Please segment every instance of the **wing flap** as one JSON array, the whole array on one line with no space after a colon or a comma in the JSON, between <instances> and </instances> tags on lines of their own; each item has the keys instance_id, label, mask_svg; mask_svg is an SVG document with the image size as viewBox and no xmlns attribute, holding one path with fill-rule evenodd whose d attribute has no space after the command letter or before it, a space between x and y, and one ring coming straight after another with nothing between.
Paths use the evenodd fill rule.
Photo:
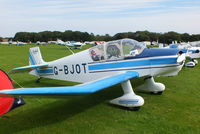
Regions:
<instances>
[{"instance_id":1,"label":"wing flap","mask_svg":"<svg viewBox=\"0 0 200 134\"><path fill-rule=\"evenodd\" d=\"M139 75L137 72L131 71L127 71L129 72L125 72L112 76L108 77L95 81L80 85L75 86L61 87L52 87L34 88L26 88L11 90L4 90L0 91L0 97L11 96L66 96L77 95L81 95L93 93L109 87L115 85L133 78L139 77Z\"/></svg>"},{"instance_id":2,"label":"wing flap","mask_svg":"<svg viewBox=\"0 0 200 134\"><path fill-rule=\"evenodd\" d=\"M12 69L10 73L9 71L9 74L16 73L20 73L29 72L35 69L39 68L43 69L42 68L48 67L48 64L37 64L39 65L35 65L25 66L21 67Z\"/></svg>"}]
</instances>

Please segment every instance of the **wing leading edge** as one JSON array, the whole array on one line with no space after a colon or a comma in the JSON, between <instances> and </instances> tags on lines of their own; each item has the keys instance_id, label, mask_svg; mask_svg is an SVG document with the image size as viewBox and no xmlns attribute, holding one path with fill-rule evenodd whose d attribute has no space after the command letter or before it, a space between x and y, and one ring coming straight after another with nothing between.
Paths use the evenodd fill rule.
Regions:
<instances>
[{"instance_id":1,"label":"wing leading edge","mask_svg":"<svg viewBox=\"0 0 200 134\"><path fill-rule=\"evenodd\" d=\"M112 86L128 80L130 79L139 77L139 76L138 72L132 71L127 71L129 72L124 72L113 76L104 78L99 80L83 84L74 86L62 87L52 87L34 88L24 88L12 90L4 90L0 91L0 97L11 96L51 96L64 96L77 95L81 95L93 93L101 90Z\"/></svg>"}]
</instances>

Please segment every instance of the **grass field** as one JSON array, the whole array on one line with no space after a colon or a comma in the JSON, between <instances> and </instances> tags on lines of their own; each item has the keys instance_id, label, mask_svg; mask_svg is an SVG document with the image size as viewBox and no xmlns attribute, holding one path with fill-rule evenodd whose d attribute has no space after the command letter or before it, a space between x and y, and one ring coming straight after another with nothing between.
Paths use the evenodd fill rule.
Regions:
<instances>
[{"instance_id":1,"label":"grass field","mask_svg":"<svg viewBox=\"0 0 200 134\"><path fill-rule=\"evenodd\" d=\"M155 78L156 81L164 83L166 87L166 91L161 95L153 95L141 93L136 93L145 98L145 104L138 112L129 111L117 108L109 105L108 101L122 95L122 91L120 85L117 85L97 93L91 95L79 97L72 97L59 99L41 98L26 98L25 100L27 104L9 113L4 116L0 117L0 134L91 134L169 134L200 134L200 118L199 114L200 110L200 68L198 64L196 68L183 68L179 75L174 77L163 77ZM28 52L30 47L34 45L20 46L16 46L0 45L0 68L8 72L13 68L28 65ZM36 77L30 75L26 73L24 74L14 74L10 77L24 87L64 86L73 85L76 83L69 82L46 79L42 79L40 83L35 83ZM45 61L50 61L70 54L64 46L52 45L40 47ZM142 83L142 79L131 80L134 87L135 87ZM16 83L14 87L18 88L19 87Z\"/></svg>"}]
</instances>

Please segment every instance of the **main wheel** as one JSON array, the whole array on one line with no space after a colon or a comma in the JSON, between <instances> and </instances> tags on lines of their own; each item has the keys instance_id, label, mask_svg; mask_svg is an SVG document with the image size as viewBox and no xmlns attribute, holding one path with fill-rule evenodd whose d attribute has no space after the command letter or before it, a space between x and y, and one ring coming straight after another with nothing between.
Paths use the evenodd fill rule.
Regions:
<instances>
[{"instance_id":1,"label":"main wheel","mask_svg":"<svg viewBox=\"0 0 200 134\"><path fill-rule=\"evenodd\" d=\"M151 94L158 95L162 95L163 91L157 91L155 92L151 92Z\"/></svg>"},{"instance_id":2,"label":"main wheel","mask_svg":"<svg viewBox=\"0 0 200 134\"><path fill-rule=\"evenodd\" d=\"M129 107L128 109L131 111L139 111L140 107Z\"/></svg>"},{"instance_id":3,"label":"main wheel","mask_svg":"<svg viewBox=\"0 0 200 134\"><path fill-rule=\"evenodd\" d=\"M39 83L41 82L39 81L43 78L41 77L40 77L34 82Z\"/></svg>"}]
</instances>

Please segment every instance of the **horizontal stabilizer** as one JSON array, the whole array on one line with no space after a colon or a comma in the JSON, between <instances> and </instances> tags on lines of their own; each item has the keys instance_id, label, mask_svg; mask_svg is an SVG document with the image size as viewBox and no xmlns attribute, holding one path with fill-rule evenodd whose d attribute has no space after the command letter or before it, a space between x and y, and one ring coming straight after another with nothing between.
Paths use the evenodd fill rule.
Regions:
<instances>
[{"instance_id":1,"label":"horizontal stabilizer","mask_svg":"<svg viewBox=\"0 0 200 134\"><path fill-rule=\"evenodd\" d=\"M43 69L42 68L48 67L48 64L40 64L36 65L33 65L21 67L12 69L10 73L9 71L9 74L14 73L18 73L29 72L35 69L39 68Z\"/></svg>"},{"instance_id":2,"label":"horizontal stabilizer","mask_svg":"<svg viewBox=\"0 0 200 134\"><path fill-rule=\"evenodd\" d=\"M81 95L93 93L109 87L123 82L133 78L139 77L139 75L137 72L131 71L127 71L129 72L123 72L113 76L108 77L95 81L79 85L74 86L62 87L52 87L34 88L26 88L11 90L4 90L0 91L0 97L11 96L66 96L77 95Z\"/></svg>"}]
</instances>

